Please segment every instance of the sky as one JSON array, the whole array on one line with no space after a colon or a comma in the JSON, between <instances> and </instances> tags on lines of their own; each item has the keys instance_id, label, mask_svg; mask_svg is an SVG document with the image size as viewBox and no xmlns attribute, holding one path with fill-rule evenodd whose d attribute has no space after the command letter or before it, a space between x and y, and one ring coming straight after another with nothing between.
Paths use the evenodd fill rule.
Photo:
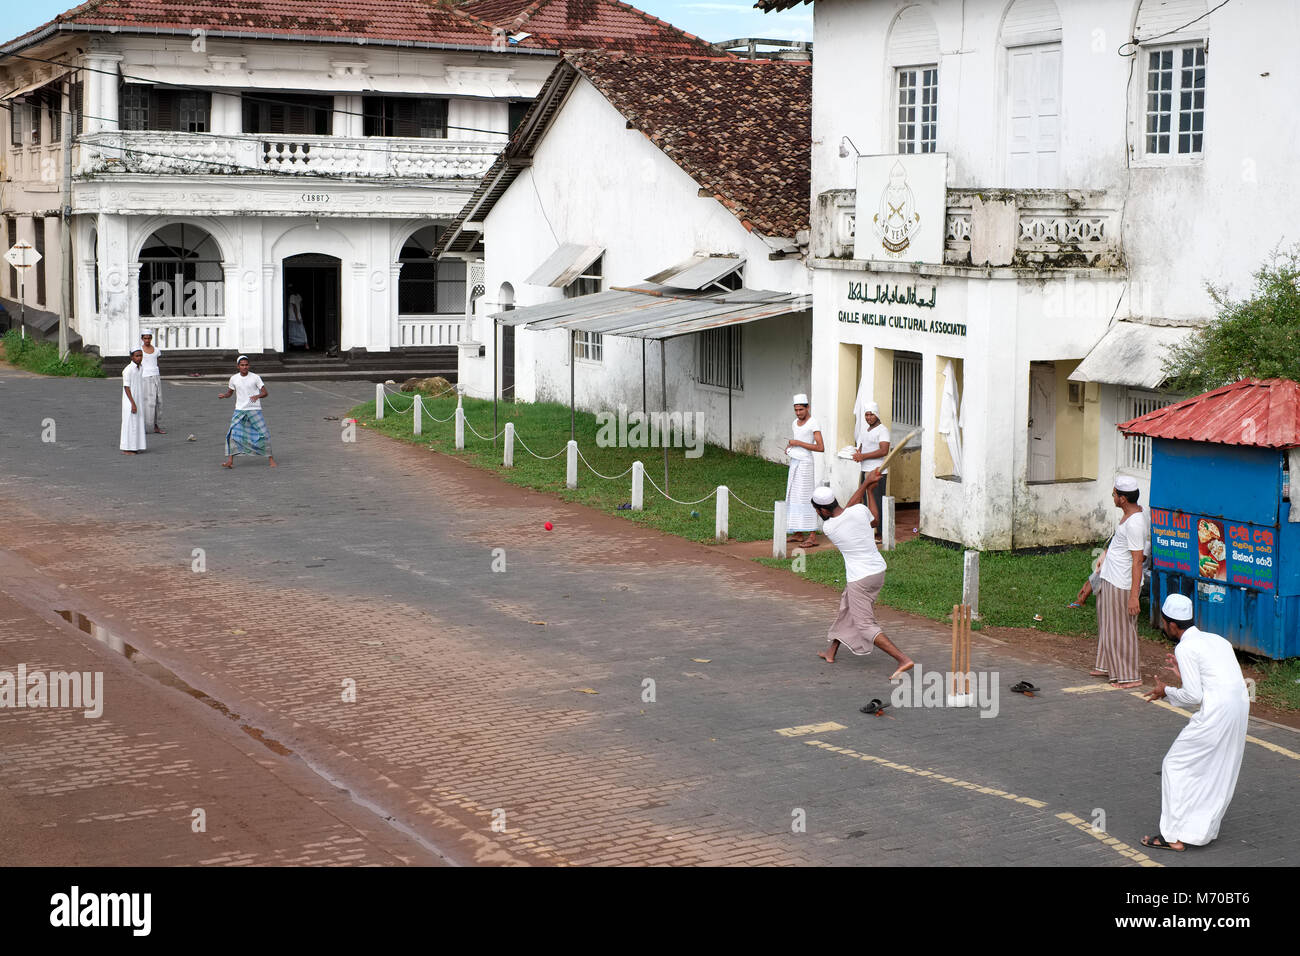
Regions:
<instances>
[{"instance_id":1,"label":"sky","mask_svg":"<svg viewBox=\"0 0 1300 956\"><path fill-rule=\"evenodd\" d=\"M812 7L804 5L780 14L764 14L752 8L753 0L624 0L646 11L710 42L753 36L779 39L812 40ZM55 16L76 6L80 0L0 0L0 42L5 42L47 22Z\"/></svg>"}]
</instances>

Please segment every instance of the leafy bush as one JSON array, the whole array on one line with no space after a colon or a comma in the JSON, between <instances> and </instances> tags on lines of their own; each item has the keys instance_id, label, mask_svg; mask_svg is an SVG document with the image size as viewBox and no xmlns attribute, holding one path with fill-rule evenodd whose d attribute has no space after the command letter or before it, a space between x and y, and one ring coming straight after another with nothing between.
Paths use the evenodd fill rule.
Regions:
<instances>
[{"instance_id":1,"label":"leafy bush","mask_svg":"<svg viewBox=\"0 0 1300 956\"><path fill-rule=\"evenodd\" d=\"M4 358L14 366L42 375L103 378L102 360L99 356L76 352L70 353L66 362L59 361L57 345L27 337L22 337L19 331L12 329L3 334Z\"/></svg>"}]
</instances>

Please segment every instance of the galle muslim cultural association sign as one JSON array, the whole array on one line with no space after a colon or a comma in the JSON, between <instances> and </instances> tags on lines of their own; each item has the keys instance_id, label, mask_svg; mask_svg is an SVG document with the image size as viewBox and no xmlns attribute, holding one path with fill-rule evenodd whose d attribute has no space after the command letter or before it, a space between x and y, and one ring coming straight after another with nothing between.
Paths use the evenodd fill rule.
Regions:
<instances>
[{"instance_id":1,"label":"galle muslim cultural association sign","mask_svg":"<svg viewBox=\"0 0 1300 956\"><path fill-rule=\"evenodd\" d=\"M946 227L947 154L943 153L865 155L858 159L854 259L939 264L943 262Z\"/></svg>"}]
</instances>

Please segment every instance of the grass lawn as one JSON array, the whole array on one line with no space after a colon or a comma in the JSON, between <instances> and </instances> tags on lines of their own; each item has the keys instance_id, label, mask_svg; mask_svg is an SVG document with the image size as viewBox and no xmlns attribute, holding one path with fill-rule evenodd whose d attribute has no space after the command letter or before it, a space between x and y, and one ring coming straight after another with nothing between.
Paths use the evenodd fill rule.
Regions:
<instances>
[{"instance_id":1,"label":"grass lawn","mask_svg":"<svg viewBox=\"0 0 1300 956\"><path fill-rule=\"evenodd\" d=\"M60 362L56 344L36 340L30 337L22 337L18 330L11 329L3 334L4 359L16 367L43 375L103 378L102 360L99 356L76 352L70 353L67 362Z\"/></svg>"},{"instance_id":2,"label":"grass lawn","mask_svg":"<svg viewBox=\"0 0 1300 956\"><path fill-rule=\"evenodd\" d=\"M493 434L492 402L465 398L466 449L455 450L453 420L437 424L431 419L454 416L455 395L424 401L423 435L413 436L413 395L389 394L384 420L376 421L374 401L356 407L348 414L374 430L411 443L421 444L498 473L506 482L540 490L695 541L713 540L716 507L713 498L689 506L665 500L649 483L664 486L663 455L661 448L601 448L596 445L597 424L593 413L576 412L576 437L581 453L591 467L579 460L578 489L565 488L565 447L571 431L569 406L550 403L499 403L497 433L510 421L516 424L515 468L507 469L500 464L504 437L494 443L476 437L469 428L490 439ZM730 503L729 534L734 541L770 540L773 518L770 513L759 513L742 506L734 496L770 512L775 499L784 498L787 469L782 465L705 444L700 458L685 458L686 448L669 448L669 494L682 501L694 502L711 494L718 485L726 485L734 494ZM644 511L616 510L619 504L631 502L631 464L638 459L645 464ZM556 457L540 461L522 448L524 444L536 455ZM592 468L606 476L623 476L609 481L593 474Z\"/></svg>"}]
</instances>

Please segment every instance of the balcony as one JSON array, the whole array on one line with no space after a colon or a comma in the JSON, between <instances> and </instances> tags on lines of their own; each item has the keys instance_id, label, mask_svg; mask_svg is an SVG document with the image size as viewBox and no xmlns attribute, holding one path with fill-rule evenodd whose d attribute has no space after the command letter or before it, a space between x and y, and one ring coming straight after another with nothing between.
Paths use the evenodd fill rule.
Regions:
<instances>
[{"instance_id":1,"label":"balcony","mask_svg":"<svg viewBox=\"0 0 1300 956\"><path fill-rule=\"evenodd\" d=\"M944 266L1023 269L1038 271L1087 268L1094 269L1121 268L1124 263L1119 230L1120 210L1105 191L1068 190L947 189ZM818 195L814 219L814 251L816 258L853 260L857 212L856 190L829 190Z\"/></svg>"},{"instance_id":2,"label":"balcony","mask_svg":"<svg viewBox=\"0 0 1300 956\"><path fill-rule=\"evenodd\" d=\"M200 175L243 175L350 176L366 179L476 180L484 174L499 152L499 144L427 138L411 139L246 134L236 135L150 131L105 131L82 136L75 172L80 177L97 178L118 173Z\"/></svg>"}]
</instances>

